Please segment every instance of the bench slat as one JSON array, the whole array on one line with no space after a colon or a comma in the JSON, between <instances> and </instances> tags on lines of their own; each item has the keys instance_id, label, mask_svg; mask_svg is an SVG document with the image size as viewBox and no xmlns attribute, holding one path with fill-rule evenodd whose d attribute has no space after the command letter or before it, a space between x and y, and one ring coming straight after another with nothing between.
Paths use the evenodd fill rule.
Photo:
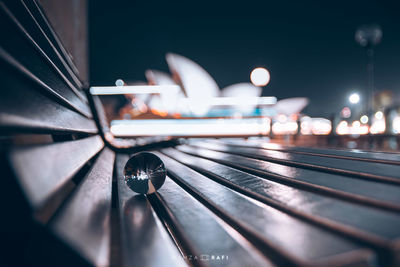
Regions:
<instances>
[{"instance_id":1,"label":"bench slat","mask_svg":"<svg viewBox=\"0 0 400 267\"><path fill-rule=\"evenodd\" d=\"M43 206L50 196L63 186L82 166L102 149L103 143L99 135L75 141L70 141L45 145L39 145L24 147L13 147L10 152L8 157L11 165L18 180L33 209L38 210Z\"/></svg>"},{"instance_id":2,"label":"bench slat","mask_svg":"<svg viewBox=\"0 0 400 267\"><path fill-rule=\"evenodd\" d=\"M0 3L0 23L2 26L0 29L0 34L3 36L7 36L7 38L2 38L0 44L3 49L30 72L47 86L53 94L80 113L90 118L91 114L88 105L83 102L84 101L77 96L77 90L46 55L40 47L36 44L32 38L19 23L8 9L3 3Z\"/></svg>"},{"instance_id":3,"label":"bench slat","mask_svg":"<svg viewBox=\"0 0 400 267\"><path fill-rule=\"evenodd\" d=\"M82 85L63 58L51 42L42 29L32 14L23 1L19 0L8 0L4 2L6 5L16 18L22 25L39 46L49 57L52 61L73 84L79 89Z\"/></svg>"},{"instance_id":4,"label":"bench slat","mask_svg":"<svg viewBox=\"0 0 400 267\"><path fill-rule=\"evenodd\" d=\"M316 261L321 262L324 258L328 258L337 256L354 251L364 251L363 246L340 237L329 232L298 219L257 201L250 199L223 186L165 155L158 154L164 162L171 177L181 186L199 200L230 225L254 244L261 244L261 249L267 254L273 258L279 255L279 263L284 262L294 264L311 264ZM367 261L363 263L368 265L368 260L365 257L354 259L356 261Z\"/></svg>"},{"instance_id":5,"label":"bench slat","mask_svg":"<svg viewBox=\"0 0 400 267\"><path fill-rule=\"evenodd\" d=\"M93 121L81 115L58 103L48 95L44 85L33 76L29 76L27 71L15 61L0 47L0 72L2 77L2 90L0 90L0 128L7 130L12 130L17 129L32 132L43 132L47 133L58 132L76 132L97 133L97 129Z\"/></svg>"},{"instance_id":6,"label":"bench slat","mask_svg":"<svg viewBox=\"0 0 400 267\"><path fill-rule=\"evenodd\" d=\"M371 205L375 204L379 207L384 207L394 210L400 210L400 187L377 182L369 180L364 180L328 173L306 169L292 167L270 162L227 153L204 149L198 147L180 146L178 149L185 152L210 159L219 162L254 173L268 179L274 179L280 182L284 182L291 185L295 185L309 188L325 194L332 193L338 197L349 199Z\"/></svg>"},{"instance_id":7,"label":"bench slat","mask_svg":"<svg viewBox=\"0 0 400 267\"><path fill-rule=\"evenodd\" d=\"M237 147L209 142L191 141L190 144L201 147L224 152L241 155L252 158L255 158L291 166L306 168L345 175L346 175L395 184L400 184L400 167L395 165L366 162L357 162L357 164L351 160L314 156L310 155L292 154L286 152L274 151L270 151L261 149L244 147Z\"/></svg>"},{"instance_id":8,"label":"bench slat","mask_svg":"<svg viewBox=\"0 0 400 267\"><path fill-rule=\"evenodd\" d=\"M147 198L135 193L129 189L125 183L123 173L123 169L129 157L126 155L118 154L116 167L117 174L118 192L121 240L122 260L122 266L187 266L180 253L160 221Z\"/></svg>"},{"instance_id":9,"label":"bench slat","mask_svg":"<svg viewBox=\"0 0 400 267\"><path fill-rule=\"evenodd\" d=\"M297 215L307 218L315 219L316 223L322 222L324 225L340 232L345 227L349 230L349 234L355 233L361 231L361 235L371 236L372 242L375 238L375 235L380 237L380 241L388 246L393 241L400 237L400 214L376 209L351 203L284 185L249 174L212 161L188 155L173 149L164 149L162 152L182 163L221 182L226 186L234 185L233 188L242 192L267 204L275 205L279 208L284 208L288 207L289 211L294 210L301 212ZM358 235L353 235L356 239Z\"/></svg>"},{"instance_id":10,"label":"bench slat","mask_svg":"<svg viewBox=\"0 0 400 267\"><path fill-rule=\"evenodd\" d=\"M268 143L262 140L255 140L247 141L243 139L238 139L234 140L230 139L210 139L208 141L240 146L250 147L294 153L314 155L354 160L373 162L377 162L391 164L400 165L400 154L396 153L379 152L356 150L354 149L352 150L328 149L312 147L290 146L285 146L278 144Z\"/></svg>"},{"instance_id":11,"label":"bench slat","mask_svg":"<svg viewBox=\"0 0 400 267\"><path fill-rule=\"evenodd\" d=\"M199 202L181 188L168 177L162 188L158 192L163 204L169 211L179 225L174 226L178 227L189 240L191 245L195 248L196 255L184 255L191 260L202 261L211 266L272 266L271 262L260 255L255 248L251 246L231 228L220 223L215 215L211 212ZM243 245L233 238L235 237L240 240ZM231 237L229 233L234 232ZM218 261L215 257L219 257Z\"/></svg>"},{"instance_id":12,"label":"bench slat","mask_svg":"<svg viewBox=\"0 0 400 267\"><path fill-rule=\"evenodd\" d=\"M77 68L65 48L57 34L51 26L48 19L45 14L40 4L37 0L22 0L26 5L39 24L46 34L50 40L71 68L77 77L79 77L79 72Z\"/></svg>"},{"instance_id":13,"label":"bench slat","mask_svg":"<svg viewBox=\"0 0 400 267\"><path fill-rule=\"evenodd\" d=\"M111 190L114 160L115 156L114 153L106 148L99 156L91 169L68 201L50 222L49 226L56 235L67 243L88 261L95 266L109 266L110 238L110 223L111 201Z\"/></svg>"}]
</instances>

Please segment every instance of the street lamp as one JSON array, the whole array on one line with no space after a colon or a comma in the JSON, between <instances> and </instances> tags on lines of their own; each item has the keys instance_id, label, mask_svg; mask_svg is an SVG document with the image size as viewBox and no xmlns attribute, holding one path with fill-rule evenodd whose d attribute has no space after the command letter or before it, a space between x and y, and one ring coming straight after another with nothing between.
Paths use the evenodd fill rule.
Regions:
<instances>
[{"instance_id":1,"label":"street lamp","mask_svg":"<svg viewBox=\"0 0 400 267\"><path fill-rule=\"evenodd\" d=\"M351 104L355 104L359 103L360 99L360 95L357 93L352 93L349 97L349 101Z\"/></svg>"},{"instance_id":2,"label":"street lamp","mask_svg":"<svg viewBox=\"0 0 400 267\"><path fill-rule=\"evenodd\" d=\"M270 74L268 70L264 68L258 67L260 68L256 68L251 72L250 77L252 83L256 86L261 86L259 87L265 86L269 83L270 79Z\"/></svg>"},{"instance_id":3,"label":"street lamp","mask_svg":"<svg viewBox=\"0 0 400 267\"><path fill-rule=\"evenodd\" d=\"M367 108L372 112L373 108L374 89L374 46L380 43L382 36L382 31L379 25L365 25L358 28L355 34L355 39L361 46L365 48L367 57L367 65L368 87L369 101L366 101Z\"/></svg>"}]
</instances>

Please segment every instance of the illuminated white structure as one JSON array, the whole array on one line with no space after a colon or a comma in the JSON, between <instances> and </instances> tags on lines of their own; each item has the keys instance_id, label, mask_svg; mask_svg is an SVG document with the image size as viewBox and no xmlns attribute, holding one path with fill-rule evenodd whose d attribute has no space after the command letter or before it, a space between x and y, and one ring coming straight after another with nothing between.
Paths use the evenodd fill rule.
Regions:
<instances>
[{"instance_id":1,"label":"illuminated white structure","mask_svg":"<svg viewBox=\"0 0 400 267\"><path fill-rule=\"evenodd\" d=\"M178 119L146 120L116 120L112 121L110 130L113 135L117 137L124 137L128 136L132 137L141 136L221 136L240 136L267 135L270 130L270 120L267 118L249 118L247 119L186 119L182 120Z\"/></svg>"},{"instance_id":2,"label":"illuminated white structure","mask_svg":"<svg viewBox=\"0 0 400 267\"><path fill-rule=\"evenodd\" d=\"M176 93L181 90L179 86L175 85L166 85L160 86L156 85L152 86L144 85L133 85L131 86L95 86L90 88L90 93L93 95L110 95L133 94L160 94L167 91L171 93Z\"/></svg>"},{"instance_id":3,"label":"illuminated white structure","mask_svg":"<svg viewBox=\"0 0 400 267\"><path fill-rule=\"evenodd\" d=\"M284 121L286 122L275 121L272 126L272 130L273 134L278 135L283 135L296 134L298 130L298 126L297 122L293 121Z\"/></svg>"},{"instance_id":4,"label":"illuminated white structure","mask_svg":"<svg viewBox=\"0 0 400 267\"><path fill-rule=\"evenodd\" d=\"M208 104L210 107L215 106L234 106L239 109L251 107L253 109L255 106L260 105L264 106L267 105L273 105L277 103L276 98L274 97L214 97L208 99ZM196 100L190 98L181 99L183 103L187 103L189 105L196 102Z\"/></svg>"},{"instance_id":5,"label":"illuminated white structure","mask_svg":"<svg viewBox=\"0 0 400 267\"><path fill-rule=\"evenodd\" d=\"M150 85L177 85L177 84L172 78L169 74L161 71L149 69L150 70L146 70L145 75Z\"/></svg>"},{"instance_id":6,"label":"illuminated white structure","mask_svg":"<svg viewBox=\"0 0 400 267\"><path fill-rule=\"evenodd\" d=\"M93 87L89 90L93 95L128 94L134 95L131 101L140 100L146 101L147 106L154 114L164 116L178 114L184 117L221 117L219 119L145 120L120 120L112 121L111 132L116 136L156 136L160 135L175 136L240 136L263 135L270 133L271 117L278 116L278 120L272 124L272 131L276 134L295 134L298 130L297 116L308 103L308 98L291 98L277 101L276 97L261 97L262 88L253 84L266 85L269 81L269 74L267 70L261 68L253 71L252 78L252 83L240 83L232 85L220 90L214 80L204 69L194 62L182 56L174 54L167 54L166 59L174 79L169 74L155 70L147 70L145 74L149 85L126 86L124 82L122 86L106 87ZM313 134L325 134L331 127L325 122L318 122L319 126L310 128ZM246 118L239 120L231 118L240 118L246 116L261 116L265 118Z\"/></svg>"},{"instance_id":7,"label":"illuminated white structure","mask_svg":"<svg viewBox=\"0 0 400 267\"><path fill-rule=\"evenodd\" d=\"M166 58L167 62L172 74L177 76L185 93L188 98L192 98L195 100L189 108L195 115L200 116L204 116L209 111L210 107L207 102L209 98L218 96L220 92L219 88L217 84L213 78L199 65L193 61L183 56L171 53L167 53Z\"/></svg>"},{"instance_id":8,"label":"illuminated white structure","mask_svg":"<svg viewBox=\"0 0 400 267\"><path fill-rule=\"evenodd\" d=\"M237 83L224 88L221 91L221 96L224 97L260 97L262 93L262 88L254 85L250 83Z\"/></svg>"},{"instance_id":9,"label":"illuminated white structure","mask_svg":"<svg viewBox=\"0 0 400 267\"><path fill-rule=\"evenodd\" d=\"M187 112L189 108L182 103L182 99L185 98L182 90L178 84L173 80L169 74L160 71L154 70L148 70L144 73L150 85L168 86L179 86L180 89L181 90L175 91L166 90L165 92L161 92L159 96L160 100L158 100L162 103L162 109L170 114ZM149 106L150 104L150 108L152 104L150 101Z\"/></svg>"},{"instance_id":10,"label":"illuminated white structure","mask_svg":"<svg viewBox=\"0 0 400 267\"><path fill-rule=\"evenodd\" d=\"M294 98L289 98L281 100L279 100L275 106L275 107L277 114L286 114L284 115L298 114L307 106L309 102L308 98L298 97Z\"/></svg>"}]
</instances>

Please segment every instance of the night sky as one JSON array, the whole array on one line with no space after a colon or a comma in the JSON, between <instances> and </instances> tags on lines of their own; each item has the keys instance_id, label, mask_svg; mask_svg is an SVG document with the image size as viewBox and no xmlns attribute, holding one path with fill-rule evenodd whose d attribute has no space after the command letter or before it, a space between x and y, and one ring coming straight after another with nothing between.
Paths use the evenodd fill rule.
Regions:
<instances>
[{"instance_id":1,"label":"night sky","mask_svg":"<svg viewBox=\"0 0 400 267\"><path fill-rule=\"evenodd\" d=\"M309 97L311 101L305 112L313 116L327 116L346 105L347 97L351 91L359 91L362 96L366 87L365 52L354 40L355 31L359 25L374 23L379 24L383 31L382 43L376 47L376 89L400 92L400 5L393 1L235 1L92 1L89 6L90 58L90 79L92 85L113 85L117 77L129 81L145 80L144 71L149 68L168 71L164 56L168 52L178 53L197 62L211 74L221 88L239 82L248 82L250 71L255 67L262 66L268 68L271 74L271 83L263 90L263 95L273 95L281 98L301 96Z\"/></svg>"}]
</instances>

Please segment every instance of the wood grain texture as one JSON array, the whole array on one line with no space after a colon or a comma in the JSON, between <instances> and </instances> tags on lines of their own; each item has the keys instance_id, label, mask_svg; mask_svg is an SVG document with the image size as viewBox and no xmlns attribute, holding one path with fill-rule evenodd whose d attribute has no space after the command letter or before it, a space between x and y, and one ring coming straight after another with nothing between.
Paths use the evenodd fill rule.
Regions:
<instances>
[{"instance_id":1,"label":"wood grain texture","mask_svg":"<svg viewBox=\"0 0 400 267\"><path fill-rule=\"evenodd\" d=\"M257 140L247 141L243 139L210 139L206 141L221 143L236 146L249 147L270 150L282 151L286 152L302 154L323 156L324 157L330 157L343 159L347 159L355 161L359 161L376 162L389 164L400 165L400 154L398 153L379 152L371 151L367 151L355 149L339 149L312 147L288 146L281 145L279 144L267 143L261 140Z\"/></svg>"},{"instance_id":2,"label":"wood grain texture","mask_svg":"<svg viewBox=\"0 0 400 267\"><path fill-rule=\"evenodd\" d=\"M400 229L396 226L400 224L400 214L359 205L349 202L327 196L324 194L318 194L268 180L247 173L212 161L185 154L172 149L164 149L162 152L195 170L222 184L246 195L282 210L291 213L304 219L313 221L316 225L322 225L335 231L339 234L350 235L356 239L358 238L362 241L370 242L372 247L390 247L392 242L400 237ZM381 226L386 224L386 228ZM392 250L396 250L393 246Z\"/></svg>"},{"instance_id":3,"label":"wood grain texture","mask_svg":"<svg viewBox=\"0 0 400 267\"><path fill-rule=\"evenodd\" d=\"M0 28L0 34L3 36L7 36L7 38L2 38L0 44L3 49L30 72L51 89L55 95L62 99L72 107L87 117L92 117L88 107L84 102L84 98L80 97L80 93L76 87L70 82L41 48L23 27L4 3L0 3L0 23L4 26Z\"/></svg>"},{"instance_id":4,"label":"wood grain texture","mask_svg":"<svg viewBox=\"0 0 400 267\"><path fill-rule=\"evenodd\" d=\"M250 158L244 156L200 148L199 147L179 146L179 150L216 161L253 173L257 175L296 187L300 187L323 194L328 194L338 198L351 200L365 205L378 207L396 211L400 211L400 187L369 180L364 180L341 175L294 167L262 160Z\"/></svg>"},{"instance_id":5,"label":"wood grain texture","mask_svg":"<svg viewBox=\"0 0 400 267\"><path fill-rule=\"evenodd\" d=\"M117 154L117 177L119 205L120 226L121 238L121 258L122 266L187 266L174 243L163 226L160 220L154 211L150 203L145 197L130 190L125 183L122 171L129 157L125 155Z\"/></svg>"},{"instance_id":6,"label":"wood grain texture","mask_svg":"<svg viewBox=\"0 0 400 267\"><path fill-rule=\"evenodd\" d=\"M365 251L365 248L361 245L343 238L330 232L307 223L262 203L250 199L225 187L172 159L160 154L156 154L161 157L165 164L169 173L174 180L194 197L200 201L236 230L244 236L278 264L312 265L314 261L323 262L324 258L330 258L351 252L360 251ZM356 259L352 259L356 262L362 262L365 264L373 264L370 260L370 253L367 257L362 253L363 257Z\"/></svg>"},{"instance_id":7,"label":"wood grain texture","mask_svg":"<svg viewBox=\"0 0 400 267\"><path fill-rule=\"evenodd\" d=\"M173 217L176 224L174 227L180 229L186 237L195 251L195 255L185 255L193 260L202 261L207 265L212 266L273 266L272 262L266 258L242 236L232 228L221 220L188 193L167 177L166 181L162 188L157 192L163 205Z\"/></svg>"},{"instance_id":8,"label":"wood grain texture","mask_svg":"<svg viewBox=\"0 0 400 267\"><path fill-rule=\"evenodd\" d=\"M53 28L50 23L41 4L36 0L22 0L26 5L41 27L60 54L71 68L77 77L79 77L79 71L68 52L61 41L58 35Z\"/></svg>"},{"instance_id":9,"label":"wood grain texture","mask_svg":"<svg viewBox=\"0 0 400 267\"><path fill-rule=\"evenodd\" d=\"M3 2L16 18L22 26L28 33L38 45L46 54L51 60L62 72L71 82L76 88L81 88L82 84L73 72L69 65L65 61L48 37L38 22L27 7L25 3L21 0L7 0Z\"/></svg>"},{"instance_id":10,"label":"wood grain texture","mask_svg":"<svg viewBox=\"0 0 400 267\"><path fill-rule=\"evenodd\" d=\"M61 187L90 159L98 153L102 149L104 144L99 136L95 136L75 141L71 141L44 145L21 147L13 147L9 153L9 161L21 186L31 205L34 210L41 208L49 198L53 194Z\"/></svg>"},{"instance_id":11,"label":"wood grain texture","mask_svg":"<svg viewBox=\"0 0 400 267\"><path fill-rule=\"evenodd\" d=\"M10 131L17 130L19 131L47 133L56 132L76 132L97 133L97 129L93 121L70 109L70 106L61 104L64 103L49 93L50 89L21 65L17 62L5 51L0 46L0 72L2 76L2 86L3 90L0 90L0 128Z\"/></svg>"},{"instance_id":12,"label":"wood grain texture","mask_svg":"<svg viewBox=\"0 0 400 267\"><path fill-rule=\"evenodd\" d=\"M110 244L110 225L111 203L111 189L114 161L115 156L113 152L106 148L101 153L84 179L62 208L50 222L49 226L56 235L95 266L109 266Z\"/></svg>"},{"instance_id":13,"label":"wood grain texture","mask_svg":"<svg viewBox=\"0 0 400 267\"><path fill-rule=\"evenodd\" d=\"M298 154L291 154L286 152L263 150L257 148L243 147L238 147L208 142L192 141L191 144L205 148L249 157L295 167L305 168L338 174L345 175L387 183L399 185L400 183L400 167L395 165L379 163L363 162L359 162L356 164L350 160L335 158L321 157L312 155Z\"/></svg>"}]
</instances>

